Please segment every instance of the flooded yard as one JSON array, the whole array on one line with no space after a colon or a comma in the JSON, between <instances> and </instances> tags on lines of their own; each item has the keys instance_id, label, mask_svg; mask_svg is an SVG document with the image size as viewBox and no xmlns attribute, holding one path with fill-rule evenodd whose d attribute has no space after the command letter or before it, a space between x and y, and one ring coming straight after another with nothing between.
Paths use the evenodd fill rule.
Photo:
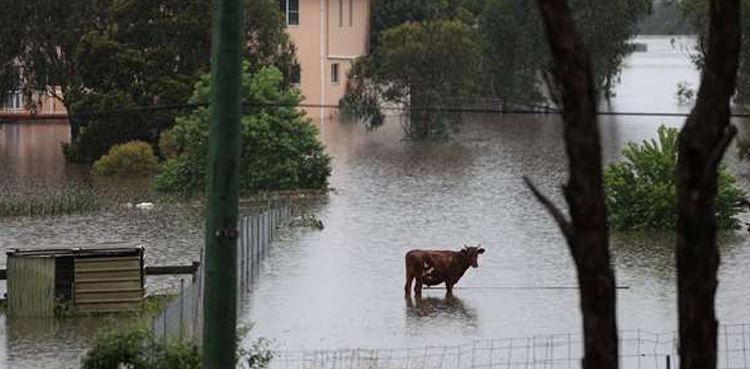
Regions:
<instances>
[{"instance_id":1,"label":"flooded yard","mask_svg":"<svg viewBox=\"0 0 750 369\"><path fill-rule=\"evenodd\" d=\"M581 324L574 269L563 238L550 217L524 186L521 177L527 175L561 205L560 185L565 182L567 165L558 115L518 115L476 114L464 116L464 124L449 143L423 144L404 141L398 114L388 117L385 127L370 133L359 125L341 123L335 118L315 121L333 161L332 192L325 198L307 203L301 211L313 213L324 222L325 229L282 229L263 266L259 280L243 305L241 323L254 325L249 337L268 336L276 349L394 348L407 346L450 345L480 339L527 337L537 334L578 333ZM146 212L114 206L93 214L30 218L0 218L0 253L15 248L79 247L81 243L132 242L146 246L146 264L186 264L198 259L203 241L203 213L198 205L157 203L156 209ZM612 234L612 245L618 288L618 316L620 329L643 329L655 332L673 332L677 326L674 266L674 236L663 233ZM67 124L50 123L30 125L0 125L0 189L14 192L33 186L64 186L87 179L85 170L64 164L59 144L69 139ZM114 326L113 320L82 319L17 320L0 316L0 368L74 368L97 328ZM627 60L615 98L601 110L625 112L688 112L689 106L677 106L675 95L677 81L697 82L697 74L683 49L673 47L669 39L646 39L650 52L635 54ZM456 288L454 299L444 299L442 290L426 290L426 299L419 304L403 299L404 253L413 247L458 248L479 243L488 251L479 258L479 268L468 271ZM721 233L722 256L717 305L721 323L749 323L750 288L745 278L750 259L747 231L741 230ZM601 129L605 161L615 160L625 143L655 137L658 124L680 126L684 117L602 116ZM740 176L740 185L749 190L748 163L738 162L733 148L727 158L730 169ZM147 289L152 293L175 287L174 281L149 279ZM742 134L748 133L747 122L736 120ZM148 192L123 197L137 202Z\"/></svg>"}]
</instances>

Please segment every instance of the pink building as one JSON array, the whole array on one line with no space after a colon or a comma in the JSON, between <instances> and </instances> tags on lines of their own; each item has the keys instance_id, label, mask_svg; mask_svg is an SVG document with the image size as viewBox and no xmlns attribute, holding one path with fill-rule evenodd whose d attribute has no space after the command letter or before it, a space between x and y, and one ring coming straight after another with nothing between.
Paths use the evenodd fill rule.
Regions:
<instances>
[{"instance_id":1,"label":"pink building","mask_svg":"<svg viewBox=\"0 0 750 369\"><path fill-rule=\"evenodd\" d=\"M370 0L281 0L281 9L284 13L288 31L297 48L297 56L300 63L301 71L299 86L305 97L303 104L307 105L324 106L338 105L339 100L344 94L348 73L354 60L366 54L368 49L370 13ZM308 107L308 111L316 110Z\"/></svg>"},{"instance_id":2,"label":"pink building","mask_svg":"<svg viewBox=\"0 0 750 369\"><path fill-rule=\"evenodd\" d=\"M322 116L337 110L315 109L309 106L336 106L344 94L348 73L354 60L366 54L368 49L370 12L370 0L279 0L286 22L288 31L297 48L297 55L301 68L299 86L305 97L304 103L310 113L320 111ZM62 103L47 92L33 95L35 109L31 109L20 92L11 92L10 96L0 103L0 118L11 119L43 118L52 117L67 117L67 113Z\"/></svg>"},{"instance_id":3,"label":"pink building","mask_svg":"<svg viewBox=\"0 0 750 369\"><path fill-rule=\"evenodd\" d=\"M20 120L21 119L60 119L67 118L67 112L62 102L58 99L48 92L36 92L32 94L31 99L27 101L27 99L21 91L11 91L2 102L0 100L0 119Z\"/></svg>"}]
</instances>

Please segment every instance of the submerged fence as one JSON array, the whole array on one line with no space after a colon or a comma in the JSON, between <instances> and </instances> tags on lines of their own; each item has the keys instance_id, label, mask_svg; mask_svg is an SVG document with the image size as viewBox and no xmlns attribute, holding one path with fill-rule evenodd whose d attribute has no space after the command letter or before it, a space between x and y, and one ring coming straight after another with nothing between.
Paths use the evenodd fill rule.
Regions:
<instances>
[{"instance_id":1,"label":"submerged fence","mask_svg":"<svg viewBox=\"0 0 750 369\"><path fill-rule=\"evenodd\" d=\"M503 368L514 369L567 369L580 368L583 351L582 334L552 335L477 341L453 346L433 346L414 348L380 349L374 350L363 349L319 351L275 351L270 369L465 369ZM620 369L670 369L679 367L676 333L657 334L640 330L620 331ZM746 343L750 343L750 325L721 325L719 332L718 369L750 368Z\"/></svg>"},{"instance_id":2,"label":"submerged fence","mask_svg":"<svg viewBox=\"0 0 750 369\"><path fill-rule=\"evenodd\" d=\"M289 200L278 200L270 203L267 209L257 214L241 217L238 222L239 235L237 245L238 291L238 304L242 299L242 294L248 292L258 275L261 263L267 254L276 229L291 215ZM180 293L152 323L151 328L155 339L162 342L194 342L199 344L202 337L203 317L203 288L204 278L203 259L201 265L193 276L192 283L186 286L185 281L181 279Z\"/></svg>"}]
</instances>

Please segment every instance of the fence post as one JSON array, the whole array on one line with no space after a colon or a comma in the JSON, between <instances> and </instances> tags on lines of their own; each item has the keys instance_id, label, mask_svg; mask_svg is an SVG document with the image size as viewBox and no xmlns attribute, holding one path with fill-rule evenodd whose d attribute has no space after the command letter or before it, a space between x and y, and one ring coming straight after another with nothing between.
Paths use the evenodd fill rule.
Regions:
<instances>
[{"instance_id":1,"label":"fence post","mask_svg":"<svg viewBox=\"0 0 750 369\"><path fill-rule=\"evenodd\" d=\"M180 303L179 316L179 342L182 344L184 335L184 302L185 304L184 293L185 290L184 285L184 279L180 277L180 294L179 299Z\"/></svg>"}]
</instances>

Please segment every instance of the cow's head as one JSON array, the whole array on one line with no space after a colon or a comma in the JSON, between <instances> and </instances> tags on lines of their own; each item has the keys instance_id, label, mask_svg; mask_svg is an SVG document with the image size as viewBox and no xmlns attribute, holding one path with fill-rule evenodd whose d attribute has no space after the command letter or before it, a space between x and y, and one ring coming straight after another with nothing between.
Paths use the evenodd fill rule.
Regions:
<instances>
[{"instance_id":1,"label":"cow's head","mask_svg":"<svg viewBox=\"0 0 750 369\"><path fill-rule=\"evenodd\" d=\"M464 248L460 252L466 259L469 265L475 268L479 267L478 266L478 258L479 254L485 253L485 249L481 248L481 243L476 246L470 246L464 245Z\"/></svg>"}]
</instances>

